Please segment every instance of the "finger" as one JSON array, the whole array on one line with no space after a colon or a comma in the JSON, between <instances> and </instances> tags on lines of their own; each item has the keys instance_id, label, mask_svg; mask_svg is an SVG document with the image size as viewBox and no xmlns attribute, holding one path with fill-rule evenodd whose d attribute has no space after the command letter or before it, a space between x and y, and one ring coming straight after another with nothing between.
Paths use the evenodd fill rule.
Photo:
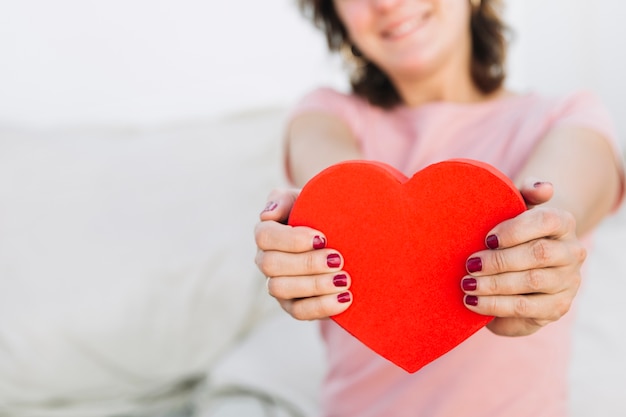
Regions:
<instances>
[{"instance_id":1,"label":"finger","mask_svg":"<svg viewBox=\"0 0 626 417\"><path fill-rule=\"evenodd\" d=\"M550 323L550 321L521 318L512 318L496 317L490 322L486 326L491 332L497 335L510 337L521 336L526 336L534 333L546 325Z\"/></svg>"},{"instance_id":2,"label":"finger","mask_svg":"<svg viewBox=\"0 0 626 417\"><path fill-rule=\"evenodd\" d=\"M516 272L503 273L498 275L478 276L466 276L461 281L461 287L466 294L473 295L508 295L542 293L553 294L566 290L571 284L566 280L562 279L562 275L558 273L558 268L540 268Z\"/></svg>"},{"instance_id":3,"label":"finger","mask_svg":"<svg viewBox=\"0 0 626 417\"><path fill-rule=\"evenodd\" d=\"M531 208L537 205L545 203L552 198L554 191L553 185L549 182L540 180L536 178L530 177L525 179L520 189L520 192L528 207Z\"/></svg>"},{"instance_id":4,"label":"finger","mask_svg":"<svg viewBox=\"0 0 626 417\"><path fill-rule=\"evenodd\" d=\"M343 260L340 254L334 250L326 249L316 251L312 251L300 253L288 253L277 251L258 251L255 261L258 267L266 277L293 276L307 276L328 273L332 273L340 271L343 266Z\"/></svg>"},{"instance_id":5,"label":"finger","mask_svg":"<svg viewBox=\"0 0 626 417\"><path fill-rule=\"evenodd\" d=\"M520 295L498 296L484 296L466 295L464 301L467 308L479 314L505 318L516 318L531 319L539 322L543 321L548 322L557 320L569 311L573 297L566 292L562 292L557 294L542 294Z\"/></svg>"},{"instance_id":6,"label":"finger","mask_svg":"<svg viewBox=\"0 0 626 417\"><path fill-rule=\"evenodd\" d=\"M337 273L322 274L311 276L299 276L295 277L287 276L268 278L268 293L278 299L290 299L311 297L330 294L334 294L345 291L349 288L350 282L350 276L346 273L342 271Z\"/></svg>"},{"instance_id":7,"label":"finger","mask_svg":"<svg viewBox=\"0 0 626 417\"><path fill-rule=\"evenodd\" d=\"M524 212L513 218L500 223L491 230L487 235L485 243L490 249L507 248L544 237L558 238L575 233L576 223L572 214L566 211L554 208L544 207L539 207Z\"/></svg>"},{"instance_id":8,"label":"finger","mask_svg":"<svg viewBox=\"0 0 626 417\"><path fill-rule=\"evenodd\" d=\"M280 306L293 317L299 320L310 320L327 318L343 312L352 304L352 294L348 291L337 294L333 294L315 297L291 300L279 300Z\"/></svg>"},{"instance_id":9,"label":"finger","mask_svg":"<svg viewBox=\"0 0 626 417\"><path fill-rule=\"evenodd\" d=\"M257 247L262 250L271 250L295 253L310 251L314 249L323 249L326 245L326 238L323 233L307 227L302 226L294 227L282 224L275 221L260 221L255 228L255 239Z\"/></svg>"},{"instance_id":10,"label":"finger","mask_svg":"<svg viewBox=\"0 0 626 417\"><path fill-rule=\"evenodd\" d=\"M501 274L506 272L525 271L533 269L583 264L586 254L584 247L577 241L566 242L550 239L538 239L516 246L500 250L487 250L479 252L468 259L466 263L467 272L473 276L481 276Z\"/></svg>"},{"instance_id":11,"label":"finger","mask_svg":"<svg viewBox=\"0 0 626 417\"><path fill-rule=\"evenodd\" d=\"M260 220L273 220L285 224L288 220L289 215L296 199L299 194L299 190L293 189L276 189L271 191L268 197L265 207L260 214Z\"/></svg>"}]
</instances>

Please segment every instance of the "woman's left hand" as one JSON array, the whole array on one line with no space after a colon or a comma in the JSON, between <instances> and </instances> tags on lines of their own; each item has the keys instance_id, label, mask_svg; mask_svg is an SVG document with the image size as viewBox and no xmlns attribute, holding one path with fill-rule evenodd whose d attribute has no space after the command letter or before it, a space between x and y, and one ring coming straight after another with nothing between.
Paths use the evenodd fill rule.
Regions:
<instances>
[{"instance_id":1,"label":"woman's left hand","mask_svg":"<svg viewBox=\"0 0 626 417\"><path fill-rule=\"evenodd\" d=\"M480 314L496 316L494 320L486 326L497 335L518 336L531 334L546 325L561 318L569 309L581 283L581 267L586 257L586 251L576 234L576 223L573 215L565 210L548 207L531 207L549 199L553 193L549 183L535 183L534 187L523 188L522 193L531 208L514 218L500 223L489 232L486 240L487 246L492 249L477 252L469 257L466 265L468 273L460 282L465 293L464 302L469 309Z\"/></svg>"}]
</instances>

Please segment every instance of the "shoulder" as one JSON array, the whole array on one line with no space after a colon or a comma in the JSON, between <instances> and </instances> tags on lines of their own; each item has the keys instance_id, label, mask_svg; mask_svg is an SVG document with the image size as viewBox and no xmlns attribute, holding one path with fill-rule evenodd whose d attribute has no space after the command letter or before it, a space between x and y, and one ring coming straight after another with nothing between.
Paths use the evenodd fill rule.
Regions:
<instances>
[{"instance_id":1,"label":"shoulder","mask_svg":"<svg viewBox=\"0 0 626 417\"><path fill-rule=\"evenodd\" d=\"M605 108L604 104L598 95L594 91L590 90L583 89L563 94L555 97L556 101L565 107L580 106L592 108Z\"/></svg>"},{"instance_id":2,"label":"shoulder","mask_svg":"<svg viewBox=\"0 0 626 417\"><path fill-rule=\"evenodd\" d=\"M590 90L579 90L557 95L540 94L535 92L519 95L513 106L509 109L518 116L523 123L531 123L539 127L543 130L550 130L563 127L574 127L591 129L612 141L616 141L616 132L613 118L608 108L597 94Z\"/></svg>"},{"instance_id":3,"label":"shoulder","mask_svg":"<svg viewBox=\"0 0 626 417\"><path fill-rule=\"evenodd\" d=\"M291 112L291 118L304 113L321 112L330 113L344 119L352 119L367 109L368 103L362 98L354 94L342 92L332 88L326 87L320 87L304 95L296 104Z\"/></svg>"},{"instance_id":4,"label":"shoulder","mask_svg":"<svg viewBox=\"0 0 626 417\"><path fill-rule=\"evenodd\" d=\"M588 90L580 90L554 98L554 103L552 115L552 125L554 128L561 127L573 127L586 128L594 131L600 134L611 142L618 143L616 129L612 115L608 108L601 99L595 92Z\"/></svg>"},{"instance_id":5,"label":"shoulder","mask_svg":"<svg viewBox=\"0 0 626 417\"><path fill-rule=\"evenodd\" d=\"M590 90L580 90L558 95L551 95L531 94L534 107L541 109L556 122L567 120L576 121L590 121L594 120L596 124L612 125L612 119L608 109L597 94Z\"/></svg>"},{"instance_id":6,"label":"shoulder","mask_svg":"<svg viewBox=\"0 0 626 417\"><path fill-rule=\"evenodd\" d=\"M363 123L371 112L371 105L364 99L354 94L339 91L335 89L326 87L322 87L311 91L303 96L292 109L289 114L287 120L287 126L291 125L295 119L305 117L318 116L327 120L332 119L345 126L356 136L360 136Z\"/></svg>"}]
</instances>

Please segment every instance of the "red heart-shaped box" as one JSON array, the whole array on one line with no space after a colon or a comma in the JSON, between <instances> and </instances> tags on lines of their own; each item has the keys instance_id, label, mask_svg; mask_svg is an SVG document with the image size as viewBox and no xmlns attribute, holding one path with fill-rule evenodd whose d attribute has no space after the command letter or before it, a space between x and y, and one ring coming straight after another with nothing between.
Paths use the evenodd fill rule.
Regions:
<instances>
[{"instance_id":1,"label":"red heart-shaped box","mask_svg":"<svg viewBox=\"0 0 626 417\"><path fill-rule=\"evenodd\" d=\"M293 226L308 226L325 233L328 247L338 250L344 258L344 270L351 274L353 303L345 312L331 318L374 351L409 372L414 372L454 348L489 322L493 318L471 312L464 306L460 280L466 275L465 262L472 253L485 249L486 234L497 224L526 210L524 200L515 186L506 176L490 165L472 160L456 159L430 165L409 179L391 166L377 162L351 161L331 166L312 178L303 188L291 212L289 224Z\"/></svg>"}]
</instances>

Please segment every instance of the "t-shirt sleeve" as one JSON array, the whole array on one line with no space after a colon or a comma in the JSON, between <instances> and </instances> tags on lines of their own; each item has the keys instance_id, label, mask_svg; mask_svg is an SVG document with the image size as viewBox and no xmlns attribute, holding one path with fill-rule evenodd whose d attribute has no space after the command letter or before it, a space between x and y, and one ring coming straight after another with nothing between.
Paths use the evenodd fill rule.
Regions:
<instances>
[{"instance_id":1,"label":"t-shirt sleeve","mask_svg":"<svg viewBox=\"0 0 626 417\"><path fill-rule=\"evenodd\" d=\"M596 94L589 91L582 91L567 97L561 104L556 112L553 127L580 127L589 129L598 133L608 141L613 150L620 177L620 188L619 197L615 206L615 210L620 206L624 199L625 188L624 157L622 146L618 138L616 129L613 120L609 111Z\"/></svg>"},{"instance_id":2,"label":"t-shirt sleeve","mask_svg":"<svg viewBox=\"0 0 626 417\"><path fill-rule=\"evenodd\" d=\"M361 136L360 125L358 122L360 109L363 105L362 100L353 95L345 94L330 88L319 88L304 96L295 106L289 114L287 121L288 126L293 119L300 115L307 113L325 113L336 116L345 123L357 139Z\"/></svg>"}]
</instances>

